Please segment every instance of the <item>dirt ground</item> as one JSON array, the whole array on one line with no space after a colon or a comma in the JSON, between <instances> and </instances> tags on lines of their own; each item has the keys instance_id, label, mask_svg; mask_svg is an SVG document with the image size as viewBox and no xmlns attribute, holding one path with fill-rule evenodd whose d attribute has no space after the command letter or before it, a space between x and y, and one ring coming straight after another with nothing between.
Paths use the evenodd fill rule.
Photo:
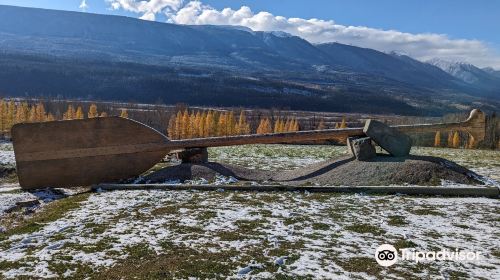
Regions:
<instances>
[{"instance_id":1,"label":"dirt ground","mask_svg":"<svg viewBox=\"0 0 500 280\"><path fill-rule=\"evenodd\" d=\"M241 181L270 182L283 182L296 185L338 185L361 186L373 186L397 184L426 185L440 185L442 181L447 181L462 184L481 184L478 180L480 176L469 170L450 161L441 158L428 156L410 156L406 158L391 157L386 155L378 155L375 159L368 161L358 161L348 156L340 157L293 170L280 172L265 170L251 169L231 164L210 162L203 164L182 164L166 167L145 177L145 181L151 183L158 183L178 180L180 181L204 179L210 182L214 180L218 174L229 177L233 177Z\"/></svg>"}]
</instances>

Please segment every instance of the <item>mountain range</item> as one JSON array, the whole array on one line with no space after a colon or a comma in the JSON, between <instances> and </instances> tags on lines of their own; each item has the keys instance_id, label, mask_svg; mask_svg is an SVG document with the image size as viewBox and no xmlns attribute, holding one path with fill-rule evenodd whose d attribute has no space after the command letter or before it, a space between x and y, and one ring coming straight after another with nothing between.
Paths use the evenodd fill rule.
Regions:
<instances>
[{"instance_id":1,"label":"mountain range","mask_svg":"<svg viewBox=\"0 0 500 280\"><path fill-rule=\"evenodd\" d=\"M184 102L195 105L263 107L275 107L308 110L373 112L407 114L438 114L463 110L473 107L494 110L500 108L500 72L490 68L481 69L469 64L436 60L422 62L405 55L379 52L375 50L337 43L313 44L301 38L282 32L258 32L239 26L179 25L147 21L126 17L19 7L0 5L0 94L6 96L37 96L149 102L161 101L168 103Z\"/></svg>"}]
</instances>

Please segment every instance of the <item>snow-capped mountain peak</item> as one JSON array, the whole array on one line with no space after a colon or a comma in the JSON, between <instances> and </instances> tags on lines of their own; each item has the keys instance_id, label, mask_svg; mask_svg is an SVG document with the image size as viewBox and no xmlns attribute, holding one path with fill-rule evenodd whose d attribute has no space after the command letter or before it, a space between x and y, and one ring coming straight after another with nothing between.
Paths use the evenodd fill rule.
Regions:
<instances>
[{"instance_id":1,"label":"snow-capped mountain peak","mask_svg":"<svg viewBox=\"0 0 500 280\"><path fill-rule=\"evenodd\" d=\"M486 74L484 71L478 68L471 64L465 62L442 60L444 59L435 58L426 62L439 68L457 78L467 83L472 84L479 82L481 75Z\"/></svg>"}]
</instances>

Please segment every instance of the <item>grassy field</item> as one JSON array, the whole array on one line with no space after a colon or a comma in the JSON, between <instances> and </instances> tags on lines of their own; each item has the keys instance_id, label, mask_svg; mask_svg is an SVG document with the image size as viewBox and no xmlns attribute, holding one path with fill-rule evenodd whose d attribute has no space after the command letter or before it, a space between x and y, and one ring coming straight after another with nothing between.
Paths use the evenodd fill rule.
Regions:
<instances>
[{"instance_id":1,"label":"grassy field","mask_svg":"<svg viewBox=\"0 0 500 280\"><path fill-rule=\"evenodd\" d=\"M36 277L82 279L166 279L195 277L199 278L312 279L409 279L413 278L462 279L500 279L500 204L498 200L482 198L456 198L393 196L380 196L356 194L261 193L178 191L136 191L84 193L65 198L50 189L33 194L23 193L12 183L0 186L0 278L32 278ZM255 168L265 168L276 171L297 168L345 153L342 147L322 146L259 145L210 149L210 158ZM398 248L412 248L419 250L459 249L481 252L484 258L475 262L438 261L418 263L403 261L386 269L376 263L373 254L378 246L385 243L391 244ZM457 162L493 179L500 180L500 152L489 151L416 148L412 153L441 156ZM42 200L41 205L5 213L14 202L34 198ZM8 145L4 145L2 159L5 165L13 164Z\"/></svg>"}]
</instances>

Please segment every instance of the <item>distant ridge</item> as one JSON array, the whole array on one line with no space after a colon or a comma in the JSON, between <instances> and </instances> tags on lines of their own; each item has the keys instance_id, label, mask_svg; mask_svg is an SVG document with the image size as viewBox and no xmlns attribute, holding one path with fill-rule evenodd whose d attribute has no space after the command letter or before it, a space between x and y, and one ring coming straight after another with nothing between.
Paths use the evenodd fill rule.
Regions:
<instances>
[{"instance_id":1,"label":"distant ridge","mask_svg":"<svg viewBox=\"0 0 500 280\"><path fill-rule=\"evenodd\" d=\"M4 67L0 71L0 93L4 95L31 95L88 97L125 100L179 102L231 106L273 106L309 110L348 111L366 111L377 104L379 111L409 114L432 114L462 110L473 102L487 110L496 110L500 101L500 86L498 75L494 70L488 71L473 66L449 68L434 62L424 63L405 55L390 53L336 43L314 45L299 37L282 32L257 32L244 27L207 25L193 26L145 21L127 17L19 7L0 5L0 61ZM40 79L51 79L47 83Z\"/></svg>"}]
</instances>

